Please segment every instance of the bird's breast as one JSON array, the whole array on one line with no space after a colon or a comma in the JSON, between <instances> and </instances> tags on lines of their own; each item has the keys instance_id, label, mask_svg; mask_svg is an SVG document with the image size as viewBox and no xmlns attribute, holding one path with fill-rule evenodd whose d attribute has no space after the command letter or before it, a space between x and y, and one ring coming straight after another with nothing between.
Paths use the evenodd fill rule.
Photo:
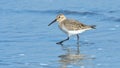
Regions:
<instances>
[{"instance_id":1,"label":"bird's breast","mask_svg":"<svg viewBox=\"0 0 120 68\"><path fill-rule=\"evenodd\" d=\"M68 31L65 27L64 25L60 24L59 25L60 30L61 30L66 33L68 33Z\"/></svg>"}]
</instances>

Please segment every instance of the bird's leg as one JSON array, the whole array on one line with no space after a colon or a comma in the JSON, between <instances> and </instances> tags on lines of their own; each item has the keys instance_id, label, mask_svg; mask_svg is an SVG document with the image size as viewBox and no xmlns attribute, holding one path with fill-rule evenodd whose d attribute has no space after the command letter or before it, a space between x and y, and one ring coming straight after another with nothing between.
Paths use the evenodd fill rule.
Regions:
<instances>
[{"instance_id":1,"label":"bird's leg","mask_svg":"<svg viewBox=\"0 0 120 68\"><path fill-rule=\"evenodd\" d=\"M69 40L69 37L67 37L67 39L61 41L56 43L57 44L61 44L65 41Z\"/></svg>"},{"instance_id":2,"label":"bird's leg","mask_svg":"<svg viewBox=\"0 0 120 68\"><path fill-rule=\"evenodd\" d=\"M77 33L77 43L79 43L79 35Z\"/></svg>"}]
</instances>

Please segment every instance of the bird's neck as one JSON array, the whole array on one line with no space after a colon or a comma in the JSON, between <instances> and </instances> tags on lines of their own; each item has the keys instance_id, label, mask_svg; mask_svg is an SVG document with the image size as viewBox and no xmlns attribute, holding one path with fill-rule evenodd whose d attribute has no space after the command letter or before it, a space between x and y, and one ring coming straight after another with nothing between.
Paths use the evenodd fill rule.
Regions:
<instances>
[{"instance_id":1,"label":"bird's neck","mask_svg":"<svg viewBox=\"0 0 120 68\"><path fill-rule=\"evenodd\" d=\"M67 19L65 18L58 20L59 23L63 22L63 21Z\"/></svg>"}]
</instances>

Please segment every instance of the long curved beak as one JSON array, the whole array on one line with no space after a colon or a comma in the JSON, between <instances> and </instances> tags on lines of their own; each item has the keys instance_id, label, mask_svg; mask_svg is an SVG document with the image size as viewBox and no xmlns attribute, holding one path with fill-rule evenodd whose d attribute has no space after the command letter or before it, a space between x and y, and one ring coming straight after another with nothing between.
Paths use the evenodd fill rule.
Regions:
<instances>
[{"instance_id":1,"label":"long curved beak","mask_svg":"<svg viewBox=\"0 0 120 68\"><path fill-rule=\"evenodd\" d=\"M50 24L47 25L49 26L58 20L57 19L53 20Z\"/></svg>"}]
</instances>

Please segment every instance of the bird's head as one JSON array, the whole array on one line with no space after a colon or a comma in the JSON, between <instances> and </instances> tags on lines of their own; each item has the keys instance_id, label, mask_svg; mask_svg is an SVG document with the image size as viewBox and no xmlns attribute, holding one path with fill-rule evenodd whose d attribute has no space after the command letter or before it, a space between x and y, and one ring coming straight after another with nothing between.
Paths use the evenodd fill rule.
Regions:
<instances>
[{"instance_id":1,"label":"bird's head","mask_svg":"<svg viewBox=\"0 0 120 68\"><path fill-rule=\"evenodd\" d=\"M60 14L56 16L55 20L52 21L48 26L49 26L55 22L56 22L56 21L60 23L61 22L67 18L62 14Z\"/></svg>"}]
</instances>

